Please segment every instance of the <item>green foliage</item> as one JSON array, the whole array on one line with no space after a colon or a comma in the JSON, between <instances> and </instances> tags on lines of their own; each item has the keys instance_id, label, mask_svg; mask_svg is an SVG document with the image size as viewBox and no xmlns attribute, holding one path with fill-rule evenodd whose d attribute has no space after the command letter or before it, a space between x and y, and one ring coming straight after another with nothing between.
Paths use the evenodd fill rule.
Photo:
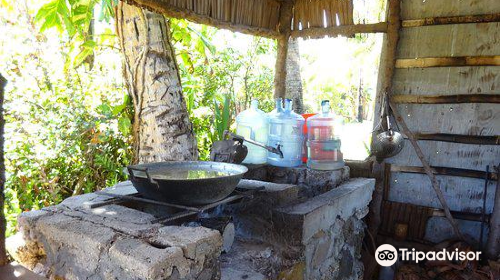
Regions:
<instances>
[{"instance_id":1,"label":"green foliage","mask_svg":"<svg viewBox=\"0 0 500 280\"><path fill-rule=\"evenodd\" d=\"M91 63L96 47L100 44L104 44L109 38L106 33L103 37L95 35L93 26L95 22L93 11L98 4L100 8L100 13L99 20L109 21L114 15L114 6L118 0L101 0L101 2L94 0L54 0L40 7L34 19L35 23L40 26L40 33L50 29L56 29L61 33L66 32L69 39L68 41L70 45L69 54L73 66L76 67L87 61Z\"/></svg>"},{"instance_id":2,"label":"green foliage","mask_svg":"<svg viewBox=\"0 0 500 280\"><path fill-rule=\"evenodd\" d=\"M229 129L229 125L231 120L231 99L230 95L225 94L224 97L224 103L222 104L216 101L215 104L215 122L214 124L216 128L216 134L212 141L222 140L224 136L224 131Z\"/></svg>"},{"instance_id":3,"label":"green foliage","mask_svg":"<svg viewBox=\"0 0 500 280\"><path fill-rule=\"evenodd\" d=\"M121 169L128 164L132 156L131 141L131 121L133 110L130 98L124 89L121 73L121 59L112 25L105 24L113 15L114 0L53 0L41 6L35 17L24 17L28 12L17 7L9 12L11 19L0 19L0 27L13 42L1 41L0 58L6 64L0 65L0 71L6 74L9 81L6 103L6 126L7 188L7 203L6 210L9 234L13 234L16 216L21 212L58 203L66 197L103 188L125 179ZM201 160L208 159L211 142L221 139L224 130L231 128L235 114L246 108L252 98L258 98L270 111L273 102L264 102L272 98L273 71L271 67L256 63L275 49L274 42L262 39L251 39L248 49L226 48L214 44L218 31L213 28L192 24L182 20L171 20L171 35L175 46L186 103L197 137ZM92 13L100 8L98 23ZM27 18L27 22L15 22L15 18ZM93 27L98 24L100 32L95 32Z\"/></svg>"},{"instance_id":4,"label":"green foliage","mask_svg":"<svg viewBox=\"0 0 500 280\"><path fill-rule=\"evenodd\" d=\"M79 67L68 67L74 58L70 54L80 26L87 27L86 19L91 17L84 13L82 7L91 3L54 1L43 6L36 16L44 32L40 33L26 13L31 13L17 6L8 12L6 18L0 18L0 27L9 41L0 41L0 71L7 76L8 83L5 99L6 137L6 215L8 223L8 236L14 232L17 215L21 212L56 204L66 197L107 187L125 179L122 168L130 163L131 153L130 120L133 113L131 102L122 84L120 54L113 48L100 48L91 39L82 43L82 52L88 51L95 59L92 68L77 63ZM75 27L74 37L70 39L71 29L65 36L48 30L59 25L63 28ZM107 27L102 36L111 47L116 44ZM62 4L68 3L81 10L76 12ZM88 59L89 55L80 55L81 62ZM64 17L70 15L70 21Z\"/></svg>"},{"instance_id":5,"label":"green foliage","mask_svg":"<svg viewBox=\"0 0 500 280\"><path fill-rule=\"evenodd\" d=\"M184 20L170 19L172 37L177 57L182 84L187 106L197 139L200 160L209 160L209 150L213 142L223 137L223 131L232 128L235 115L249 106L251 99L258 99L263 109L267 111L272 110L273 82L274 73L272 67L258 63L267 56L275 53L275 43L271 40L247 37L250 44L246 50L229 46L217 47L214 43L218 34L217 29L190 23Z\"/></svg>"}]
</instances>

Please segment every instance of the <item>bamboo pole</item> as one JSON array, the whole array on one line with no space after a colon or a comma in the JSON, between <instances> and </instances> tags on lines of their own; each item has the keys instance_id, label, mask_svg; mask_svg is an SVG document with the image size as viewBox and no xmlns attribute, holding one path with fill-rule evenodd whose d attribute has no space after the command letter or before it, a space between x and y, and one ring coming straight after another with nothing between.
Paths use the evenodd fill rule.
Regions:
<instances>
[{"instance_id":1,"label":"bamboo pole","mask_svg":"<svg viewBox=\"0 0 500 280\"><path fill-rule=\"evenodd\" d=\"M434 25L457 24L479 23L498 22L500 21L500 13L496 13L494 14L471 15L461 16L437 17L429 17L421 19L417 19L407 20L402 21L402 27L416 27Z\"/></svg>"},{"instance_id":2,"label":"bamboo pole","mask_svg":"<svg viewBox=\"0 0 500 280\"><path fill-rule=\"evenodd\" d=\"M334 26L323 28L311 28L300 30L295 30L291 32L291 37L296 38L306 38L315 39L322 38L326 36L331 37L344 36L348 37L360 33L383 33L387 32L388 25L384 22L379 22L381 23L367 24L344 25L342 26Z\"/></svg>"},{"instance_id":3,"label":"bamboo pole","mask_svg":"<svg viewBox=\"0 0 500 280\"><path fill-rule=\"evenodd\" d=\"M439 186L439 183L436 178L432 170L415 138L413 134L406 124L404 120L397 110L396 105L390 101L390 106L395 117L397 122L401 125L402 130L408 138L416 153L421 162L425 172L431 181L432 186L440 202L446 217L450 223L457 237L464 239L459 229L456 221L451 214L449 207Z\"/></svg>"},{"instance_id":4,"label":"bamboo pole","mask_svg":"<svg viewBox=\"0 0 500 280\"><path fill-rule=\"evenodd\" d=\"M458 57L432 57L420 58L398 59L396 61L396 68L400 68L404 69L409 68L420 68L437 67L478 66L500 66L500 56L462 56Z\"/></svg>"},{"instance_id":5,"label":"bamboo pole","mask_svg":"<svg viewBox=\"0 0 500 280\"><path fill-rule=\"evenodd\" d=\"M6 237L6 220L4 214L4 201L5 197L4 193L5 183L5 174L4 151L4 127L5 123L3 106L4 102L4 88L7 82L7 81L0 73L0 266L6 265L8 261L6 251L6 245L5 241Z\"/></svg>"},{"instance_id":6,"label":"bamboo pole","mask_svg":"<svg viewBox=\"0 0 500 280\"><path fill-rule=\"evenodd\" d=\"M290 35L291 29L291 23L293 15L292 8L293 10L293 4L290 2L282 2L280 9L279 31L281 35L277 39L277 54L274 80L275 92L274 94L275 98L284 98L286 90L286 63L288 51L288 43Z\"/></svg>"},{"instance_id":7,"label":"bamboo pole","mask_svg":"<svg viewBox=\"0 0 500 280\"><path fill-rule=\"evenodd\" d=\"M458 143L466 144L483 145L500 145L500 135L487 136L477 135L461 135L457 134L435 133L415 133L414 135L417 140L439 141L443 142Z\"/></svg>"},{"instance_id":8,"label":"bamboo pole","mask_svg":"<svg viewBox=\"0 0 500 280\"><path fill-rule=\"evenodd\" d=\"M497 180L496 191L495 195L494 206L491 216L490 221L490 226L489 233L486 245L486 255L491 259L495 260L499 258L500 254L500 180L498 177ZM500 173L500 164L496 169L497 174Z\"/></svg>"},{"instance_id":9,"label":"bamboo pole","mask_svg":"<svg viewBox=\"0 0 500 280\"><path fill-rule=\"evenodd\" d=\"M434 174L439 175L451 176L464 177L471 178L484 179L486 175L487 175L485 171L466 169L446 167L442 167L430 166ZM423 167L415 166L407 166L391 165L389 169L393 172L414 173L421 174L425 174L425 171ZM498 180L498 173L494 172L489 172L488 175L489 180Z\"/></svg>"},{"instance_id":10,"label":"bamboo pole","mask_svg":"<svg viewBox=\"0 0 500 280\"><path fill-rule=\"evenodd\" d=\"M415 104L448 104L471 103L500 103L500 94L466 94L444 95L419 95L406 94L402 95L392 95L391 99L394 103Z\"/></svg>"}]
</instances>

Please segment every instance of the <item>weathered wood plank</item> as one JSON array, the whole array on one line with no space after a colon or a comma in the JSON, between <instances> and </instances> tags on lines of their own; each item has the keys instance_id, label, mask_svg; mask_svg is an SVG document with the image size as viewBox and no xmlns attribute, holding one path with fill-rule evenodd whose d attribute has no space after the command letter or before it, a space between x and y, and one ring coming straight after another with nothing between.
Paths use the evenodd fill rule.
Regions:
<instances>
[{"instance_id":1,"label":"weathered wood plank","mask_svg":"<svg viewBox=\"0 0 500 280\"><path fill-rule=\"evenodd\" d=\"M397 68L417 68L440 67L446 67L469 66L500 66L500 56L463 56L459 57L430 57L410 59L397 59L395 66Z\"/></svg>"},{"instance_id":2,"label":"weathered wood plank","mask_svg":"<svg viewBox=\"0 0 500 280\"><path fill-rule=\"evenodd\" d=\"M428 26L402 29L400 33L400 41L398 51L398 58L406 58L410 59L428 57L446 57L477 56L494 56L500 54L500 23L478 23L476 24L448 25L434 26Z\"/></svg>"},{"instance_id":3,"label":"weathered wood plank","mask_svg":"<svg viewBox=\"0 0 500 280\"><path fill-rule=\"evenodd\" d=\"M390 96L394 103L413 104L447 104L470 103L500 103L500 94L475 94L435 95L427 95L405 94L398 94Z\"/></svg>"},{"instance_id":4,"label":"weathered wood plank","mask_svg":"<svg viewBox=\"0 0 500 280\"><path fill-rule=\"evenodd\" d=\"M468 144L483 145L500 145L500 135L490 136L465 135L454 134L437 133L415 133L415 138L419 140L440 141L447 142Z\"/></svg>"},{"instance_id":5,"label":"weathered wood plank","mask_svg":"<svg viewBox=\"0 0 500 280\"><path fill-rule=\"evenodd\" d=\"M453 176L483 179L486 177L487 172L485 171L474 170L455 168L444 167L440 167L432 166L432 170L434 174L441 175ZM413 166L408 166L390 165L390 171L395 172L412 173L425 174L423 167ZM499 174L494 172L489 172L488 175L489 180L497 180Z\"/></svg>"},{"instance_id":6,"label":"weathered wood plank","mask_svg":"<svg viewBox=\"0 0 500 280\"><path fill-rule=\"evenodd\" d=\"M483 202L482 200L484 188L484 180L480 179L449 176L436 175L440 184L440 188L451 210L475 213L481 213ZM428 177L424 174L392 172L391 177L391 185L389 195L389 200L393 201L409 203L436 208L442 208L431 185ZM486 213L492 213L496 184L497 183L491 180L488 186L488 191L486 203Z\"/></svg>"},{"instance_id":7,"label":"weathered wood plank","mask_svg":"<svg viewBox=\"0 0 500 280\"><path fill-rule=\"evenodd\" d=\"M500 67L490 66L484 67L458 67L436 68L424 68L396 69L393 81L393 91L398 94L411 94L426 95L439 94L443 95L462 94L500 94Z\"/></svg>"},{"instance_id":8,"label":"weathered wood plank","mask_svg":"<svg viewBox=\"0 0 500 280\"><path fill-rule=\"evenodd\" d=\"M416 133L445 133L449 134L495 136L500 134L500 105L496 104L428 104L424 106L419 104L399 104L397 107L399 111L404 117L409 127Z\"/></svg>"},{"instance_id":9,"label":"weathered wood plank","mask_svg":"<svg viewBox=\"0 0 500 280\"><path fill-rule=\"evenodd\" d=\"M496 165L500 156L500 146L472 145L454 143L427 141L418 141L423 151L431 166L438 166L467 169L480 170L485 170L487 165ZM408 166L422 166L409 142L407 142L401 152L397 155L386 160L387 162L395 165Z\"/></svg>"},{"instance_id":10,"label":"weathered wood plank","mask_svg":"<svg viewBox=\"0 0 500 280\"><path fill-rule=\"evenodd\" d=\"M497 0L429 0L425 1L419 0L404 0L402 3L402 11L401 15L403 19L417 19L429 17L440 17L464 15L491 14L500 12L500 6Z\"/></svg>"},{"instance_id":11,"label":"weathered wood plank","mask_svg":"<svg viewBox=\"0 0 500 280\"><path fill-rule=\"evenodd\" d=\"M408 28L411 27L416 27L434 25L459 24L477 23L500 22L500 13L495 14L472 15L460 16L436 17L429 17L420 19L402 20L402 27Z\"/></svg>"},{"instance_id":12,"label":"weathered wood plank","mask_svg":"<svg viewBox=\"0 0 500 280\"><path fill-rule=\"evenodd\" d=\"M428 221L425 235L424 239L431 242L438 243L453 238L453 230L447 220L443 217L431 217ZM479 242L479 235L481 226L480 222L461 220L457 220L458 224L461 231L467 238L470 238L474 241Z\"/></svg>"}]
</instances>

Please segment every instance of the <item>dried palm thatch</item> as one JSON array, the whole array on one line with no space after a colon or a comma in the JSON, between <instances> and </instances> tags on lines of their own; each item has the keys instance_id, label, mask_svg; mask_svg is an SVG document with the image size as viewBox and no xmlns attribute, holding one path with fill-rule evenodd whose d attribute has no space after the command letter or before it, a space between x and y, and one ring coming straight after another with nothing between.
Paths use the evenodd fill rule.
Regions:
<instances>
[{"instance_id":1,"label":"dried palm thatch","mask_svg":"<svg viewBox=\"0 0 500 280\"><path fill-rule=\"evenodd\" d=\"M162 13L169 17L187 19L194 22L254 35L268 37L277 37L279 34L278 27L280 12L280 2L276 0L126 0L129 4L136 5Z\"/></svg>"},{"instance_id":2,"label":"dried palm thatch","mask_svg":"<svg viewBox=\"0 0 500 280\"><path fill-rule=\"evenodd\" d=\"M302 30L312 28L324 28L345 25L353 25L353 0L296 0L294 5L293 24L292 26L293 30Z\"/></svg>"},{"instance_id":3,"label":"dried palm thatch","mask_svg":"<svg viewBox=\"0 0 500 280\"><path fill-rule=\"evenodd\" d=\"M302 30L328 28L340 26L353 25L353 0L234 0L124 0L131 4L147 8L174 18L184 18L194 22L254 35L274 38L286 33ZM286 31L279 27L283 22L283 14L281 9L283 5L292 5L292 16L285 19L290 27Z\"/></svg>"}]
</instances>

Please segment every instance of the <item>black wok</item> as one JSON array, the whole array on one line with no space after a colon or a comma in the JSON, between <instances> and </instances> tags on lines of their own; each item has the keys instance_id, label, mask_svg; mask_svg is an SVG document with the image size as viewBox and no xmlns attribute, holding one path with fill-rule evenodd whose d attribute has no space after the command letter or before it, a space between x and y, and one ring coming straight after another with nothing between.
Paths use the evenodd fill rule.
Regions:
<instances>
[{"instance_id":1,"label":"black wok","mask_svg":"<svg viewBox=\"0 0 500 280\"><path fill-rule=\"evenodd\" d=\"M127 167L130 180L138 192L145 197L154 200L185 205L196 205L209 204L221 200L225 198L234 191L239 181L248 170L245 166L234 164L218 162L186 161L178 162L163 162L133 165Z\"/></svg>"}]
</instances>

